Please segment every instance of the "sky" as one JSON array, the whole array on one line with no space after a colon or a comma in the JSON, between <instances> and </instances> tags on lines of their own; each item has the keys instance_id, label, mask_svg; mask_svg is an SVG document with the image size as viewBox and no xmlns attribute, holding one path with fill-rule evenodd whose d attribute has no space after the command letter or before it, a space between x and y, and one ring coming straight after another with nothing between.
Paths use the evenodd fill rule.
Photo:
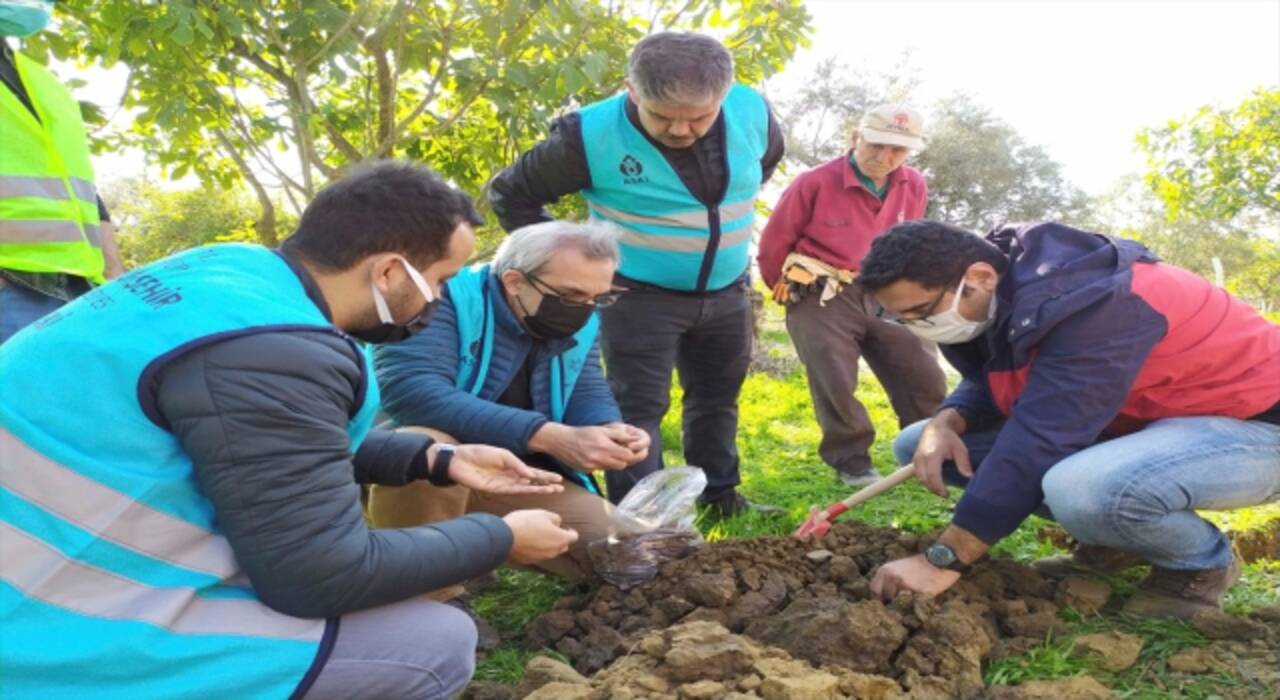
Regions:
<instances>
[{"instance_id":1,"label":"sky","mask_svg":"<svg viewBox=\"0 0 1280 700\"><path fill-rule=\"evenodd\" d=\"M801 52L771 86L785 91L793 81L803 80L818 60L832 56L875 73L891 67L908 48L923 81L913 101L924 107L940 97L957 92L968 93L1017 130L1030 143L1042 145L1076 185L1095 195L1107 191L1123 174L1143 171L1144 159L1134 151L1134 136L1140 129L1193 113L1202 105L1234 106L1259 86L1280 86L1280 0L1066 0L940 1L931 0L810 0L807 4L815 29L811 48Z\"/></svg>"},{"instance_id":2,"label":"sky","mask_svg":"<svg viewBox=\"0 0 1280 700\"><path fill-rule=\"evenodd\" d=\"M923 83L912 100L925 109L937 98L957 92L967 93L1017 130L1030 143L1042 145L1074 184L1093 194L1105 193L1125 174L1143 171L1143 158L1134 151L1134 136L1141 128L1190 114L1203 104L1235 105L1260 86L1280 86L1280 0L809 0L814 29L811 48L801 50L783 73L770 81L770 94L783 94L808 76L816 62L831 56L874 73L894 65L907 49ZM110 109L118 103L125 79L125 71L91 72L89 84L76 95ZM142 173L142 160L136 152L98 156L99 179L107 181Z\"/></svg>"}]
</instances>

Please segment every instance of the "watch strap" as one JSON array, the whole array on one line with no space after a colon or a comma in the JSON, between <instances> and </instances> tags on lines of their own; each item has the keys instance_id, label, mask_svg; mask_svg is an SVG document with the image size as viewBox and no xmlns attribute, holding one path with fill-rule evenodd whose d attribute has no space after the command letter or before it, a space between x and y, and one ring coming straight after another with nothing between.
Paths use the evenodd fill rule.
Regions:
<instances>
[{"instance_id":1,"label":"watch strap","mask_svg":"<svg viewBox=\"0 0 1280 700\"><path fill-rule=\"evenodd\" d=\"M959 558L955 550L948 545L940 542L934 542L928 549L939 548L944 548L951 553L951 562L942 566L930 559L926 552L926 558L932 565L963 574L968 572L972 567L972 565L963 563Z\"/></svg>"},{"instance_id":2,"label":"watch strap","mask_svg":"<svg viewBox=\"0 0 1280 700\"><path fill-rule=\"evenodd\" d=\"M454 456L456 449L455 445L439 444L437 448L437 453L428 470L427 479L433 486L444 487L452 486L457 484L449 476L449 467Z\"/></svg>"}]
</instances>

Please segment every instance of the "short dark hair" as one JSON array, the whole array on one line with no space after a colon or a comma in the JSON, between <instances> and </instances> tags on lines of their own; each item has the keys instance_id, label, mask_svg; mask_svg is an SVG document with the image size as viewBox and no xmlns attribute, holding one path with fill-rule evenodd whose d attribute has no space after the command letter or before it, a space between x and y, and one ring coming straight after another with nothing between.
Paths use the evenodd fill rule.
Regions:
<instances>
[{"instance_id":1,"label":"short dark hair","mask_svg":"<svg viewBox=\"0 0 1280 700\"><path fill-rule=\"evenodd\" d=\"M874 291L884 288L901 279L905 279L931 289L956 285L968 267L976 262L988 262L1000 273L1007 265L1007 257L998 247L980 236L950 224L928 220L920 220L897 224L873 241L870 251L862 260L858 280L865 290Z\"/></svg>"},{"instance_id":2,"label":"short dark hair","mask_svg":"<svg viewBox=\"0 0 1280 700\"><path fill-rule=\"evenodd\" d=\"M483 223L468 196L448 184L426 167L402 161L383 160L359 167L322 189L305 209L295 231L280 247L287 253L295 253L307 261L329 270L346 270L370 255L389 252L402 253L416 264L428 264L446 256L453 231L464 222L477 227Z\"/></svg>"},{"instance_id":3,"label":"short dark hair","mask_svg":"<svg viewBox=\"0 0 1280 700\"><path fill-rule=\"evenodd\" d=\"M734 83L734 66L731 54L720 42L709 36L691 32L664 31L649 35L636 44L631 53L628 66L628 78L643 99L669 103L699 102L709 98L721 98Z\"/></svg>"}]
</instances>

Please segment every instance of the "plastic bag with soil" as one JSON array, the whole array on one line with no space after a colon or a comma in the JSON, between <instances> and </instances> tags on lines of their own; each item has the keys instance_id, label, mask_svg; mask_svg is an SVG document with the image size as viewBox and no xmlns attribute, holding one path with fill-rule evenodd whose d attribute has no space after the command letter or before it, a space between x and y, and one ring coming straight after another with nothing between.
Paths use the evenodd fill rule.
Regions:
<instances>
[{"instance_id":1,"label":"plastic bag with soil","mask_svg":"<svg viewBox=\"0 0 1280 700\"><path fill-rule=\"evenodd\" d=\"M653 579L663 563L689 556L704 540L693 525L696 515L696 502L706 485L706 475L695 467L681 466L664 469L649 475L636 484L614 510L610 537L590 543L587 548L595 570L604 580L623 590Z\"/></svg>"}]
</instances>

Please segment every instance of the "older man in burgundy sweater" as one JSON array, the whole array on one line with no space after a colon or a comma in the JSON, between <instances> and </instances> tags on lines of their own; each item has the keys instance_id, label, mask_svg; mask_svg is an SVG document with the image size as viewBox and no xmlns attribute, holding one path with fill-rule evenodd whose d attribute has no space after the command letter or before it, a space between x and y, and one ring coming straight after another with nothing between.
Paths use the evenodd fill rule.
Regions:
<instances>
[{"instance_id":1,"label":"older man in burgundy sweater","mask_svg":"<svg viewBox=\"0 0 1280 700\"><path fill-rule=\"evenodd\" d=\"M849 486L862 486L878 480L868 453L876 432L865 409L855 397L860 357L864 358L886 390L903 427L933 415L945 395L945 377L936 360L919 339L900 326L883 322L868 312L861 289L852 282L873 240L898 222L920 219L926 210L927 188L922 174L904 163L911 151L923 148L921 115L902 105L885 105L868 112L853 135L853 148L846 154L798 176L782 196L768 222L759 245L758 262L761 275L786 309L786 325L807 374L815 412L823 434L818 454Z\"/></svg>"}]
</instances>

